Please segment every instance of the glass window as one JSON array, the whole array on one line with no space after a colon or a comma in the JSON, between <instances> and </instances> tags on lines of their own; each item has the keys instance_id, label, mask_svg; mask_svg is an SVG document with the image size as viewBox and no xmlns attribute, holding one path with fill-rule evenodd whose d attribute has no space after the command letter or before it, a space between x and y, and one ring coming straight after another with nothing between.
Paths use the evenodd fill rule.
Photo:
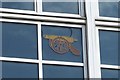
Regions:
<instances>
[{"instance_id":1,"label":"glass window","mask_svg":"<svg viewBox=\"0 0 120 80\"><path fill-rule=\"evenodd\" d=\"M51 1L45 0L43 0L43 11L48 12L52 12L65 13L78 14L79 12L79 5L77 4L79 4L77 0L73 0L69 1L70 0L58 1L60 0L56 1L53 0L53 3L52 0Z\"/></svg>"},{"instance_id":2,"label":"glass window","mask_svg":"<svg viewBox=\"0 0 120 80\"><path fill-rule=\"evenodd\" d=\"M68 61L83 62L83 54L82 39L82 29L80 28L81 29L77 28L69 28L62 26L54 26L46 25L42 25L42 40L43 46L42 44L43 58L45 60L53 60Z\"/></svg>"},{"instance_id":3,"label":"glass window","mask_svg":"<svg viewBox=\"0 0 120 80\"><path fill-rule=\"evenodd\" d=\"M2 62L0 62L0 80L2 77Z\"/></svg>"},{"instance_id":4,"label":"glass window","mask_svg":"<svg viewBox=\"0 0 120 80\"><path fill-rule=\"evenodd\" d=\"M2 22L0 22L0 56L2 56Z\"/></svg>"},{"instance_id":5,"label":"glass window","mask_svg":"<svg viewBox=\"0 0 120 80\"><path fill-rule=\"evenodd\" d=\"M102 75L102 78L116 78L120 78L119 72L120 72L119 70L106 69L102 69L102 73L101 71ZM114 80L119 80L117 79L113 79ZM112 79L111 79L111 80L112 80Z\"/></svg>"},{"instance_id":6,"label":"glass window","mask_svg":"<svg viewBox=\"0 0 120 80\"><path fill-rule=\"evenodd\" d=\"M21 0L23 1L19 0L2 0L2 8L16 9L24 10L28 10L35 11L35 6L34 3L35 5L34 0Z\"/></svg>"},{"instance_id":7,"label":"glass window","mask_svg":"<svg viewBox=\"0 0 120 80\"><path fill-rule=\"evenodd\" d=\"M120 0L108 0L102 1L104 0L99 0L99 8L100 16L109 17L113 17L117 18L120 17L119 14L118 10L119 12L119 7L118 6L119 2L118 1Z\"/></svg>"},{"instance_id":8,"label":"glass window","mask_svg":"<svg viewBox=\"0 0 120 80\"><path fill-rule=\"evenodd\" d=\"M2 78L9 78L7 79L12 78L20 78L18 79L23 78L27 78L25 79L30 78L35 78L32 80L39 80L37 79L38 77L38 65L36 64L20 63L10 62L2 62Z\"/></svg>"},{"instance_id":9,"label":"glass window","mask_svg":"<svg viewBox=\"0 0 120 80\"><path fill-rule=\"evenodd\" d=\"M43 65L43 72L44 78L83 78L83 68L81 67L74 67L66 66L62 66L48 65Z\"/></svg>"},{"instance_id":10,"label":"glass window","mask_svg":"<svg viewBox=\"0 0 120 80\"><path fill-rule=\"evenodd\" d=\"M120 34L119 36L120 32L115 31L111 31L101 30L99 31L100 41L100 45L101 59L101 63L104 64L116 65L120 65L119 62L119 38Z\"/></svg>"},{"instance_id":11,"label":"glass window","mask_svg":"<svg viewBox=\"0 0 120 80\"><path fill-rule=\"evenodd\" d=\"M26 58L30 58L37 59L37 35L36 26L38 25L30 24L16 23L12 23L4 22L2 24L2 42L3 42L2 44L3 52L2 56L7 57L15 57Z\"/></svg>"}]
</instances>

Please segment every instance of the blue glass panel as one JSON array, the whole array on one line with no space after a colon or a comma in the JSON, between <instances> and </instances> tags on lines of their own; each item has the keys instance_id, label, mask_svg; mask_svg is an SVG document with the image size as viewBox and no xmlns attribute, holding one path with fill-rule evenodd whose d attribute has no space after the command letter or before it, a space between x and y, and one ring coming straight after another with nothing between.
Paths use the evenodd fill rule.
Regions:
<instances>
[{"instance_id":1,"label":"blue glass panel","mask_svg":"<svg viewBox=\"0 0 120 80\"><path fill-rule=\"evenodd\" d=\"M99 2L99 12L100 12L100 16L104 16L104 17L115 17L117 18L120 17L119 15L119 12L118 12L119 11L119 7L118 7L118 0L115 0L115 1L113 0L114 2L111 2L111 0L108 0L109 2ZM115 1L117 1L115 2Z\"/></svg>"},{"instance_id":2,"label":"blue glass panel","mask_svg":"<svg viewBox=\"0 0 120 80\"><path fill-rule=\"evenodd\" d=\"M0 62L0 79L2 79L2 62Z\"/></svg>"},{"instance_id":3,"label":"blue glass panel","mask_svg":"<svg viewBox=\"0 0 120 80\"><path fill-rule=\"evenodd\" d=\"M44 78L83 78L83 68L81 67L73 67L65 66L61 66L47 65L43 65L43 72Z\"/></svg>"},{"instance_id":4,"label":"blue glass panel","mask_svg":"<svg viewBox=\"0 0 120 80\"><path fill-rule=\"evenodd\" d=\"M17 0L15 3L15 0L10 0L5 2L4 0L3 0L2 4L2 8L16 9L24 10L28 10L35 11L35 9L34 0L29 0L25 1L27 0L21 0L23 1Z\"/></svg>"},{"instance_id":5,"label":"blue glass panel","mask_svg":"<svg viewBox=\"0 0 120 80\"><path fill-rule=\"evenodd\" d=\"M43 46L42 44L43 55L43 59L46 60L55 60L68 61L83 62L83 54L82 39L82 29L74 28L67 28L63 26L56 26L42 25L42 32L43 32L42 36L42 40ZM72 53L68 47L69 51L63 54L60 54L56 52L51 48L49 44L49 40L44 38L43 35L51 35L62 36L66 36L70 37L70 36L78 40L76 41L72 43L71 43L74 48L80 51L80 55L77 55L77 56ZM65 47L64 49L66 49Z\"/></svg>"},{"instance_id":6,"label":"blue glass panel","mask_svg":"<svg viewBox=\"0 0 120 80\"><path fill-rule=\"evenodd\" d=\"M52 12L65 13L78 14L79 12L79 8L77 0L73 1L75 2L70 2L65 0L65 2L58 2L60 1L56 2L46 2L43 0L44 1L43 4L43 11L48 12Z\"/></svg>"},{"instance_id":7,"label":"blue glass panel","mask_svg":"<svg viewBox=\"0 0 120 80\"><path fill-rule=\"evenodd\" d=\"M100 45L101 59L101 63L104 64L119 65L120 65L119 62L119 55L117 54L120 54L119 47L119 43L120 45L119 40L120 32L108 31L104 30L100 30L99 32L100 36Z\"/></svg>"},{"instance_id":8,"label":"blue glass panel","mask_svg":"<svg viewBox=\"0 0 120 80\"><path fill-rule=\"evenodd\" d=\"M102 73L102 78L116 78L120 78L119 72L120 72L119 70L114 70L110 69L112 70L108 69L102 69L101 75ZM113 79L114 80L119 80L117 79ZM111 79L111 80L112 80L112 79Z\"/></svg>"},{"instance_id":9,"label":"blue glass panel","mask_svg":"<svg viewBox=\"0 0 120 80\"><path fill-rule=\"evenodd\" d=\"M29 78L35 78L32 80L39 80L37 79L38 77L38 65L37 64L33 64L21 63L7 62L2 62L2 77L5 78L26 78L24 79Z\"/></svg>"},{"instance_id":10,"label":"blue glass panel","mask_svg":"<svg viewBox=\"0 0 120 80\"><path fill-rule=\"evenodd\" d=\"M2 35L3 45L2 43L3 47L3 53L2 55L6 57L13 57L28 58L33 58L37 59L37 36L36 27L37 25L28 24L16 23L9 23L3 22L2 27L2 31L3 29L2 33L3 37Z\"/></svg>"},{"instance_id":11,"label":"blue glass panel","mask_svg":"<svg viewBox=\"0 0 120 80\"><path fill-rule=\"evenodd\" d=\"M0 22L0 56L2 56L2 22Z\"/></svg>"}]
</instances>

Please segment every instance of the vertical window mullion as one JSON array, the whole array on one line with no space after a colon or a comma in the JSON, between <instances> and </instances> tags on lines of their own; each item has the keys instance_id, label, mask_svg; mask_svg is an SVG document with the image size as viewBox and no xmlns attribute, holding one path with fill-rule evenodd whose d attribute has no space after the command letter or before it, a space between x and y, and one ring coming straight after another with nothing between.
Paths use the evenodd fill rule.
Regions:
<instances>
[{"instance_id":1,"label":"vertical window mullion","mask_svg":"<svg viewBox=\"0 0 120 80\"><path fill-rule=\"evenodd\" d=\"M88 72L89 76L89 78L95 78L93 79L97 78L101 78L100 63L100 57L98 52L97 54L97 51L96 46L97 48L96 43L96 29L95 22L96 12L95 14L96 10L97 9L93 8L97 6L94 4L98 3L94 0L95 1L91 0L84 0L86 1L85 8L86 6L86 10L87 24L86 22L87 26L87 31L86 29L87 33L87 49L88 53L87 51L88 55L88 66L89 72L88 70L89 74Z\"/></svg>"},{"instance_id":2,"label":"vertical window mullion","mask_svg":"<svg viewBox=\"0 0 120 80\"><path fill-rule=\"evenodd\" d=\"M38 24L38 51L39 63L39 78L43 78L43 74L42 61L42 45L41 32L41 24Z\"/></svg>"}]
</instances>

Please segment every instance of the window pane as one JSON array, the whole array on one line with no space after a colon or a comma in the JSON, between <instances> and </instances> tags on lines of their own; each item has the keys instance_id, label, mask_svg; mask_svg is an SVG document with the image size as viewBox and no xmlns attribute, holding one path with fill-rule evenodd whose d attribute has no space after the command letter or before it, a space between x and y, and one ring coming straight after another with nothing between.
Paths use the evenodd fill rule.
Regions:
<instances>
[{"instance_id":1,"label":"window pane","mask_svg":"<svg viewBox=\"0 0 120 80\"><path fill-rule=\"evenodd\" d=\"M43 1L43 11L48 12L52 12L65 13L78 14L79 12L79 8L77 0L72 1L74 2L71 1L71 2L67 0L62 1L64 2L60 1L62 2L59 1L57 2L58 1L54 2L50 1L52 2L48 2L44 0Z\"/></svg>"},{"instance_id":2,"label":"window pane","mask_svg":"<svg viewBox=\"0 0 120 80\"><path fill-rule=\"evenodd\" d=\"M0 56L2 56L2 22L0 22Z\"/></svg>"},{"instance_id":3,"label":"window pane","mask_svg":"<svg viewBox=\"0 0 120 80\"><path fill-rule=\"evenodd\" d=\"M43 74L44 78L83 78L83 68L81 67L73 67L65 66L61 66L47 65L43 65Z\"/></svg>"},{"instance_id":4,"label":"window pane","mask_svg":"<svg viewBox=\"0 0 120 80\"><path fill-rule=\"evenodd\" d=\"M3 49L3 54L1 54L5 57L13 57L28 58L33 58L37 59L37 38L36 25L29 24L15 23L9 23L3 22L2 25L2 33L3 37L2 35L3 45L2 43Z\"/></svg>"},{"instance_id":5,"label":"window pane","mask_svg":"<svg viewBox=\"0 0 120 80\"><path fill-rule=\"evenodd\" d=\"M120 36L119 33L120 35L120 32L102 30L99 31L100 37L100 45L101 59L101 63L104 64L119 65L120 65L118 61L119 61L119 54L118 56L119 52L119 37L118 36Z\"/></svg>"},{"instance_id":6,"label":"window pane","mask_svg":"<svg viewBox=\"0 0 120 80\"><path fill-rule=\"evenodd\" d=\"M109 17L114 17L118 18L119 16L118 10L119 11L118 5L118 1L120 0L111 0L103 1L103 2L100 0L102 2L99 2L99 8L100 16ZM114 1L114 2L113 3L113 1Z\"/></svg>"},{"instance_id":7,"label":"window pane","mask_svg":"<svg viewBox=\"0 0 120 80\"><path fill-rule=\"evenodd\" d=\"M25 10L30 10L34 11L35 9L34 5L35 6L34 4L34 0L21 0L23 1L17 0L2 0L2 8L16 9Z\"/></svg>"},{"instance_id":8,"label":"window pane","mask_svg":"<svg viewBox=\"0 0 120 80\"><path fill-rule=\"evenodd\" d=\"M62 26L56 26L42 25L42 30L43 34L42 36L42 40L43 46L42 44L43 55L43 59L46 60L55 60L68 61L83 62L83 54L82 39L82 29L76 28L69 28ZM70 43L68 38L66 39L63 37L69 37L70 39L72 38L77 40ZM48 35L49 37L50 38L46 38L45 35ZM52 36L54 37L51 37ZM62 38L59 38L60 37Z\"/></svg>"},{"instance_id":9,"label":"window pane","mask_svg":"<svg viewBox=\"0 0 120 80\"><path fill-rule=\"evenodd\" d=\"M33 64L21 63L7 62L2 62L2 77L5 78L34 78L34 80L39 80L37 79L38 77L38 65L37 64Z\"/></svg>"},{"instance_id":10,"label":"window pane","mask_svg":"<svg viewBox=\"0 0 120 80\"><path fill-rule=\"evenodd\" d=\"M120 78L120 75L119 74L120 71L119 70L113 70L111 69L111 70L110 69L102 69L102 78ZM115 79L115 80L118 80L118 79ZM112 80L112 79L111 79ZM114 79L113 79L114 80Z\"/></svg>"},{"instance_id":11,"label":"window pane","mask_svg":"<svg viewBox=\"0 0 120 80\"><path fill-rule=\"evenodd\" d=\"M0 62L0 80L2 77L2 62Z\"/></svg>"}]
</instances>

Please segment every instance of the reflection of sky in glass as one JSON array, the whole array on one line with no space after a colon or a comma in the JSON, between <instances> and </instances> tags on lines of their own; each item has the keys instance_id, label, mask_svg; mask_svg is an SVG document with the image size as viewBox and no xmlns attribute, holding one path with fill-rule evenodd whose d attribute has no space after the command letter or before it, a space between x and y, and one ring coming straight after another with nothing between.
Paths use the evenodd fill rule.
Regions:
<instances>
[{"instance_id":1,"label":"reflection of sky in glass","mask_svg":"<svg viewBox=\"0 0 120 80\"><path fill-rule=\"evenodd\" d=\"M52 60L57 60L68 61L83 62L83 55L82 57L83 53L82 40L82 29L72 28L68 28L61 26L62 27L56 26L54 26L42 25L42 29L43 35L53 35L62 36L66 36L70 37L71 34L71 38L72 37L76 39L78 39L78 41L72 43L73 46L80 51L80 56L75 56L77 55L72 54L72 52L70 52L70 51L62 55L60 54L58 54L51 49L49 45L49 40L48 40L44 38L42 39L43 41L43 46L42 44L43 48L42 46L43 54L43 59Z\"/></svg>"},{"instance_id":2,"label":"reflection of sky in glass","mask_svg":"<svg viewBox=\"0 0 120 80\"><path fill-rule=\"evenodd\" d=\"M0 56L2 56L2 23L0 21ZM0 80L1 80L2 76L2 63L0 61Z\"/></svg>"},{"instance_id":3,"label":"reflection of sky in glass","mask_svg":"<svg viewBox=\"0 0 120 80\"><path fill-rule=\"evenodd\" d=\"M99 2L99 6L100 16L109 17L114 17L118 18L119 16L118 10L119 10L118 6L118 2Z\"/></svg>"},{"instance_id":4,"label":"reflection of sky in glass","mask_svg":"<svg viewBox=\"0 0 120 80\"><path fill-rule=\"evenodd\" d=\"M120 0L99 0L99 2L119 2Z\"/></svg>"},{"instance_id":5,"label":"reflection of sky in glass","mask_svg":"<svg viewBox=\"0 0 120 80\"><path fill-rule=\"evenodd\" d=\"M5 57L13 57L28 58L32 58L36 59L37 57L37 36L36 29L36 25L29 24L25 24L19 23L21 24L17 23L6 23L4 22L2 26L3 26L2 30L4 31L2 31L3 35L3 54L1 54Z\"/></svg>"},{"instance_id":6,"label":"reflection of sky in glass","mask_svg":"<svg viewBox=\"0 0 120 80\"><path fill-rule=\"evenodd\" d=\"M118 32L108 31L106 31L100 30L99 35L100 33L100 45L101 59L101 63L104 64L118 65L119 64L120 66L119 61L119 54L118 56L119 52L119 47L118 49L119 45L119 39L118 35L119 37Z\"/></svg>"},{"instance_id":7,"label":"reflection of sky in glass","mask_svg":"<svg viewBox=\"0 0 120 80\"><path fill-rule=\"evenodd\" d=\"M44 78L76 78L76 79L79 78L83 78L83 68L81 67L76 67L66 66L62 66L48 65L43 65L43 72ZM46 80L48 79L44 79ZM57 80L58 79L56 79L56 80ZM64 80L65 79L63 79L63 80ZM72 79L70 79L70 80L71 80Z\"/></svg>"},{"instance_id":8,"label":"reflection of sky in glass","mask_svg":"<svg viewBox=\"0 0 120 80\"><path fill-rule=\"evenodd\" d=\"M38 65L36 64L20 63L10 62L2 62L2 68L3 66L2 74L3 78L34 78L34 80L39 80L35 78L38 78Z\"/></svg>"},{"instance_id":9,"label":"reflection of sky in glass","mask_svg":"<svg viewBox=\"0 0 120 80\"><path fill-rule=\"evenodd\" d=\"M2 79L2 62L0 60L0 80Z\"/></svg>"},{"instance_id":10,"label":"reflection of sky in glass","mask_svg":"<svg viewBox=\"0 0 120 80\"><path fill-rule=\"evenodd\" d=\"M120 78L119 74L120 70L110 70L110 69L102 69L101 75L102 74L102 78ZM115 80L118 80L118 79L115 79ZM112 80L112 79L111 79ZM114 79L113 79L114 80Z\"/></svg>"},{"instance_id":11,"label":"reflection of sky in glass","mask_svg":"<svg viewBox=\"0 0 120 80\"><path fill-rule=\"evenodd\" d=\"M54 12L65 13L78 14L78 9L79 11L78 7L78 3L76 2L43 2L43 11L48 12Z\"/></svg>"},{"instance_id":12,"label":"reflection of sky in glass","mask_svg":"<svg viewBox=\"0 0 120 80\"><path fill-rule=\"evenodd\" d=\"M6 1L2 2L2 7L4 8L17 9L26 10L30 10L34 11L35 10L33 0L31 2L27 1L28 2L23 1L23 2L18 1L17 3L17 1L15 2L16 1L12 2L11 0L9 1L8 1L4 2Z\"/></svg>"},{"instance_id":13,"label":"reflection of sky in glass","mask_svg":"<svg viewBox=\"0 0 120 80\"><path fill-rule=\"evenodd\" d=\"M2 56L2 23L0 21L0 56Z\"/></svg>"}]
</instances>

